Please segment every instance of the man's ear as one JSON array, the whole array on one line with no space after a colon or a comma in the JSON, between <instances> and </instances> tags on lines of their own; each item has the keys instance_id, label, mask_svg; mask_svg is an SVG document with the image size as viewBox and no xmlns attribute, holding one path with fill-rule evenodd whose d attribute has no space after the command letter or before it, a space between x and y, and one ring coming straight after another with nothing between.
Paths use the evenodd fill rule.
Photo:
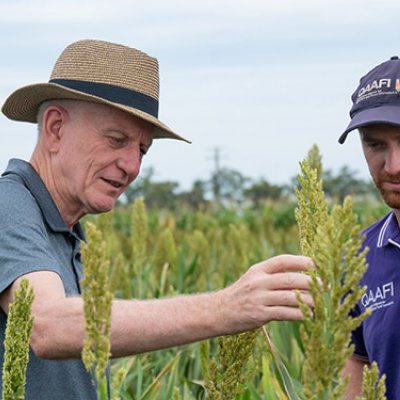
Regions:
<instances>
[{"instance_id":1,"label":"man's ear","mask_svg":"<svg viewBox=\"0 0 400 400\"><path fill-rule=\"evenodd\" d=\"M49 106L45 111L43 115L42 128L41 135L44 142L49 152L57 152L59 148L59 144L63 134L63 127L67 121L68 115L67 111L63 107L57 106Z\"/></svg>"}]
</instances>

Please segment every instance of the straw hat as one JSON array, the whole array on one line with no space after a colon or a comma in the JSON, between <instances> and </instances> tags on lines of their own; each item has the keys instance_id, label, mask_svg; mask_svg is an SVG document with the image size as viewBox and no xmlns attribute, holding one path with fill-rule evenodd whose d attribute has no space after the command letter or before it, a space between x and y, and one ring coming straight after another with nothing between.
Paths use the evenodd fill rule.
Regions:
<instances>
[{"instance_id":1,"label":"straw hat","mask_svg":"<svg viewBox=\"0 0 400 400\"><path fill-rule=\"evenodd\" d=\"M47 100L56 99L69 99L90 101L110 105L134 115L154 125L155 129L155 138L167 137L190 142L173 131L158 119L159 82L158 61L145 53L133 48L109 42L94 40L82 40L73 43L66 47L57 60L48 83L35 84L22 87L11 94L6 100L1 111L10 119L29 122L35 122L40 104Z\"/></svg>"}]
</instances>

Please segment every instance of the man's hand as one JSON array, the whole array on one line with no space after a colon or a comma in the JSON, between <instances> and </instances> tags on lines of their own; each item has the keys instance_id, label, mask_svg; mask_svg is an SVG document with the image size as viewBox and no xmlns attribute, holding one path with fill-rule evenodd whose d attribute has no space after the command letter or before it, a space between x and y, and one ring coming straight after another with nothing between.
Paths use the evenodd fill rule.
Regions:
<instances>
[{"instance_id":1,"label":"man's hand","mask_svg":"<svg viewBox=\"0 0 400 400\"><path fill-rule=\"evenodd\" d=\"M313 263L311 259L303 256L280 255L254 265L235 283L220 292L221 300L220 305L222 314L228 331L241 331L259 327L271 320L301 320L303 316L296 298L296 291L300 291L302 299L310 306L314 304L308 291L311 278L305 272Z\"/></svg>"}]
</instances>

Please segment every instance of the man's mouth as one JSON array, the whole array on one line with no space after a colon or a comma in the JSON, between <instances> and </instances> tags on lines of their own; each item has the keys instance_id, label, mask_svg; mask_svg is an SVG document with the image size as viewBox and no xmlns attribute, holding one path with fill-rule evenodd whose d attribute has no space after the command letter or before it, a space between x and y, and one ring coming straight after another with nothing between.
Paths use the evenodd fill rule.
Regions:
<instances>
[{"instance_id":1,"label":"man's mouth","mask_svg":"<svg viewBox=\"0 0 400 400\"><path fill-rule=\"evenodd\" d=\"M103 180L117 189L121 188L123 185L123 184L117 181L112 180L103 178Z\"/></svg>"}]
</instances>

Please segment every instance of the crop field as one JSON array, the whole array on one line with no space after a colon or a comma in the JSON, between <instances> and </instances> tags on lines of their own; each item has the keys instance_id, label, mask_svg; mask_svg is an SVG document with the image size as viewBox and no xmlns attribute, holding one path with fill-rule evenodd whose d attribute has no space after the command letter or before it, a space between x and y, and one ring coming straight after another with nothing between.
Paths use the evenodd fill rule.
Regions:
<instances>
[{"instance_id":1,"label":"crop field","mask_svg":"<svg viewBox=\"0 0 400 400\"><path fill-rule=\"evenodd\" d=\"M364 292L358 283L366 268L365 255L367 250L359 252L362 241L361 230L385 215L389 208L372 196L346 196L342 202L328 199L322 189L321 169L318 149L314 148L300 165L302 171L294 196L283 198L278 201L265 200L252 206L229 207L208 203L196 210L184 205L173 211L156 207L147 210L143 197L138 197L106 214L85 217L83 221L89 240L82 248L85 278L81 281L86 323L86 332L82 358L96 385L99 400L107 399L107 381L104 374L109 358L109 336L112 298L144 300L219 290L235 282L251 265L280 254L303 254L313 259L314 267L307 271L311 278L310 291L314 301L312 310L300 301L304 322L271 322L257 330L203 341L183 346L111 360L111 400L343 400L347 383L340 374L352 350L349 346L351 331L370 315L368 310L356 320L349 313ZM3 371L3 400L24 399L25 369L28 361L29 339L32 326L31 307L34 295L25 280L11 305L5 341L6 350ZM379 377L378 368L375 363L364 371L362 394L357 400L386 400L384 378Z\"/></svg>"},{"instance_id":2,"label":"crop field","mask_svg":"<svg viewBox=\"0 0 400 400\"><path fill-rule=\"evenodd\" d=\"M143 199L138 198L133 205L118 208L114 211L91 219L102 233L107 246L107 254L110 261L110 276L112 290L116 298L130 298L145 299L215 290L234 282L250 265L268 257L283 253L300 254L299 234L294 215L296 202L268 202L254 209L229 210L223 209L192 211L182 209L178 212L146 210ZM301 323L272 322L259 330L165 350L148 353L112 361L113 399L147 399L156 400L185 399L255 399L303 399L302 382L302 372L305 351L299 330ZM385 214L388 210L379 203L363 200L354 204L354 210L361 227L365 227Z\"/></svg>"}]
</instances>

